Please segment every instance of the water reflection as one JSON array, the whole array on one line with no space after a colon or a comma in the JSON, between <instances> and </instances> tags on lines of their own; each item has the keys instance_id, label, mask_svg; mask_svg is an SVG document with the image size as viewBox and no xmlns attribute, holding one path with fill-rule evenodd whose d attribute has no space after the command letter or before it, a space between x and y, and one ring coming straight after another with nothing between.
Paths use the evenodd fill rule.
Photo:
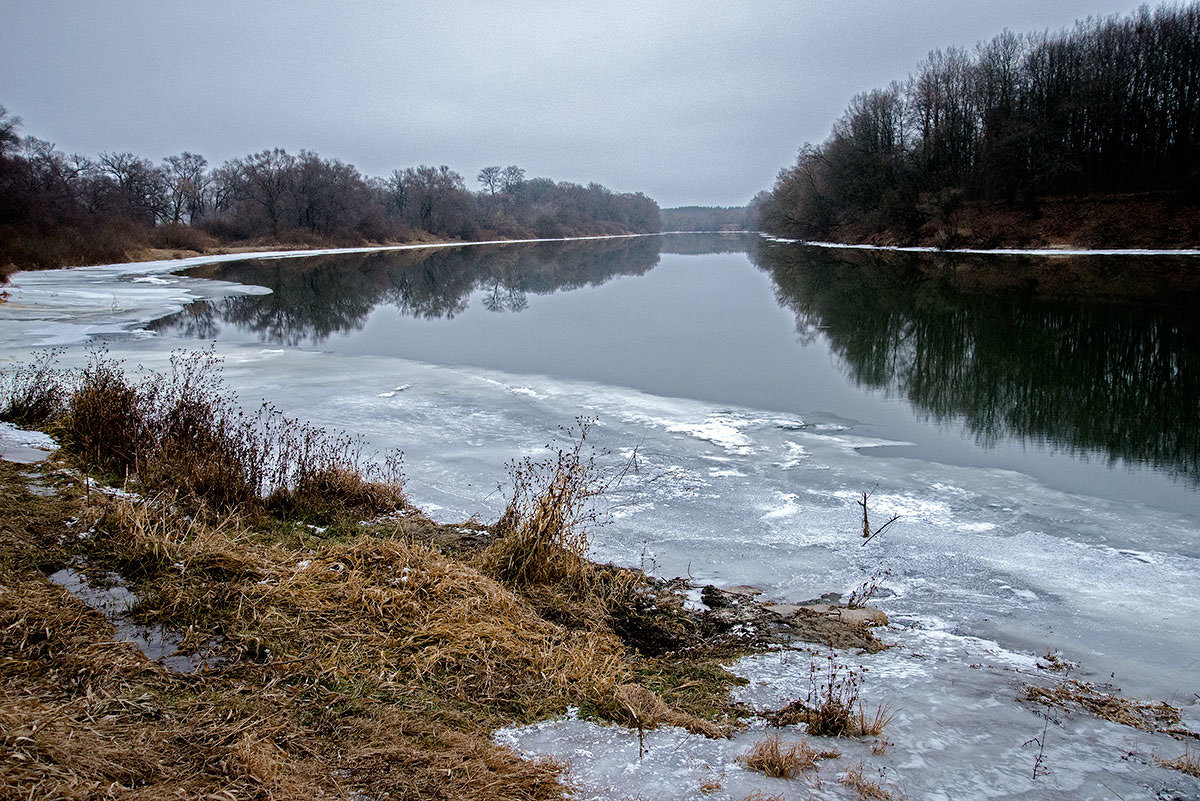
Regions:
<instances>
[{"instance_id":1,"label":"water reflection","mask_svg":"<svg viewBox=\"0 0 1200 801\"><path fill-rule=\"evenodd\" d=\"M371 311L381 305L390 305L406 316L421 318L452 318L466 310L471 294L482 291L482 306L492 312L520 312L528 306L527 294L539 295L601 284L618 275L642 275L658 264L662 239L656 236L612 240L430 249L268 261L231 262L206 265L189 271L188 275L269 287L271 294L225 298L215 302L194 304L154 325L158 331L209 339L217 336L223 323L254 332L265 342L295 346L303 342L319 343L336 333L347 333L361 328Z\"/></svg>"},{"instance_id":2,"label":"water reflection","mask_svg":"<svg viewBox=\"0 0 1200 801\"><path fill-rule=\"evenodd\" d=\"M760 242L752 248L751 259L774 278L780 302L795 312L801 337L824 336L854 382L906 398L919 412L936 421L964 421L981 445L990 446L1003 437L1050 445L1075 453L1103 453L1108 459L1144 463L1200 484L1200 325L1191 304L1146 303L1038 294L1026 291L1052 275L1063 290L1094 295L1112 291L1156 293L1167 285L1184 294L1200 263L1144 259L1039 260L970 258L820 249Z\"/></svg>"},{"instance_id":3,"label":"water reflection","mask_svg":"<svg viewBox=\"0 0 1200 801\"><path fill-rule=\"evenodd\" d=\"M988 450L1001 440L1049 446L1053 450L1142 464L1200 485L1200 325L1189 303L1130 301L1129 295L1194 297L1200 261L1161 259L1027 259L833 250L771 243L758 237L688 236L440 249L207 265L194 275L268 286L273 293L197 304L157 324L161 331L205 338L250 332L257 340L291 346L324 343L341 352L379 354L599 381L655 393L799 413L849 410L872 389L905 399L918 419L965 425L969 438ZM761 274L740 269L737 256L715 255L673 262L636 282L612 282L602 293L572 296L525 313L530 297L605 283L616 276L642 276L659 264L660 255L743 252L771 278L777 307ZM800 343L789 336L779 305L795 316ZM416 325L419 320L444 320L463 315L450 326ZM828 348L840 366L826 376ZM819 397L805 387L814 383L825 387ZM473 303L483 314L463 314Z\"/></svg>"}]
</instances>

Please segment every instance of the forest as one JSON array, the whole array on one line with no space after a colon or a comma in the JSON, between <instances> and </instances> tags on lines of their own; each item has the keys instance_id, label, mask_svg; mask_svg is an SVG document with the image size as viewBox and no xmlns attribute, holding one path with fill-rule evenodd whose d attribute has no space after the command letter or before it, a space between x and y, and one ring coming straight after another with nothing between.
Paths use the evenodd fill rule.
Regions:
<instances>
[{"instance_id":1,"label":"forest","mask_svg":"<svg viewBox=\"0 0 1200 801\"><path fill-rule=\"evenodd\" d=\"M440 239L549 238L566 236L658 232L661 228L658 205L640 193L616 193L594 182L586 186L529 176L517 165L483 167L476 178L480 190L472 192L463 176L447 167L420 166L394 169L387 177L366 177L353 165L303 149L296 155L276 147L211 166L203 156L186 152L164 158L160 164L128 152L104 152L95 158L62 152L47 140L21 135L21 120L0 107L0 268L7 270L126 260L139 249L162 248L202 251L216 246L234 244L343 245Z\"/></svg>"},{"instance_id":2,"label":"forest","mask_svg":"<svg viewBox=\"0 0 1200 801\"><path fill-rule=\"evenodd\" d=\"M803 146L794 165L781 171L773 189L756 197L751 209L761 229L795 238L889 243L976 244L1023 244L1060 238L1103 244L1144 234L1168 241L1193 241L1198 230L1196 189L1200 178L1200 3L1143 7L1128 17L1090 18L1065 31L1022 34L1006 31L968 51L957 48L933 51L907 79L854 97L824 143Z\"/></svg>"},{"instance_id":3,"label":"forest","mask_svg":"<svg viewBox=\"0 0 1200 801\"><path fill-rule=\"evenodd\" d=\"M743 231L748 229L748 210L746 206L732 207L683 206L660 209L663 231L711 232L716 231Z\"/></svg>"}]
</instances>

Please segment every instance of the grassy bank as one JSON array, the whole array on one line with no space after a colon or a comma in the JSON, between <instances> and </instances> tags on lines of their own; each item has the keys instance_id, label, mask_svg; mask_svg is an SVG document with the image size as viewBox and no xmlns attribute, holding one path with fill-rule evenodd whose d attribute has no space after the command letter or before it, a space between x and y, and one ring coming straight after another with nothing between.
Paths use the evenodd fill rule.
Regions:
<instances>
[{"instance_id":1,"label":"grassy bank","mask_svg":"<svg viewBox=\"0 0 1200 801\"><path fill-rule=\"evenodd\" d=\"M942 248L1069 248L1082 249L1097 248L1146 249L1193 248L1200 246L1200 204L1189 194L1165 192L1047 197L1028 203L965 201L949 204L923 218L918 226L882 225L867 215L833 226L827 239L840 243L897 246L930 246Z\"/></svg>"},{"instance_id":2,"label":"grassy bank","mask_svg":"<svg viewBox=\"0 0 1200 801\"><path fill-rule=\"evenodd\" d=\"M277 238L221 239L193 227L164 225L151 230L129 227L88 237L60 235L26 236L30 241L19 248L10 244L0 257L0 284L7 282L11 274L20 270L37 270L81 266L187 258L204 256L284 250L315 250L331 248L385 246L438 243L449 241L420 231L413 231L402 239L379 241L363 238L325 237L300 230Z\"/></svg>"},{"instance_id":3,"label":"grassy bank","mask_svg":"<svg viewBox=\"0 0 1200 801\"><path fill-rule=\"evenodd\" d=\"M0 463L0 739L11 758L0 761L0 785L5 796L60 798L134 797L339 798L560 798L564 767L552 761L526 761L490 742L495 728L562 714L573 706L583 715L641 730L670 724L707 737L728 736L749 712L729 698L738 681L721 662L786 637L870 648L880 647L866 626L815 614L808 629L727 599L708 613L687 612L679 585L587 559L591 501L604 485L585 447L585 432L549 458L515 466L513 498L497 523L438 524L408 503L394 458L365 459L360 443L288 419L267 407L248 415L223 388L211 356L178 356L170 373L135 381L102 352L82 371L59 371L51 354L7 377L2 417L51 432L62 446L53 460L33 467ZM854 702L832 688L809 694L811 707ZM116 610L95 600L120 596L134 602ZM132 647L154 631L158 649ZM857 723L846 707L847 732Z\"/></svg>"}]
</instances>

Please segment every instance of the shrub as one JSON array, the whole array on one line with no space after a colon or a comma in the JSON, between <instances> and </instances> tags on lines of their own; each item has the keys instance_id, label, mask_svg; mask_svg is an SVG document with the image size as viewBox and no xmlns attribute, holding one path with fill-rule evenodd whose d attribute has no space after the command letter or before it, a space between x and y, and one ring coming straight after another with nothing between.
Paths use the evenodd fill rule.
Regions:
<instances>
[{"instance_id":1,"label":"shrub","mask_svg":"<svg viewBox=\"0 0 1200 801\"><path fill-rule=\"evenodd\" d=\"M887 706L879 705L873 714L868 714L857 700L862 681L860 672L836 661L830 653L824 675L818 670L815 658L810 664L808 692L804 698L799 698L777 711L766 715L767 720L777 726L804 724L808 733L815 736L854 737L880 735L892 718Z\"/></svg>"},{"instance_id":2,"label":"shrub","mask_svg":"<svg viewBox=\"0 0 1200 801\"><path fill-rule=\"evenodd\" d=\"M24 427L40 427L63 414L65 389L62 377L54 366L61 350L51 349L39 353L30 364L20 366L4 376L2 388L4 400L0 410L0 419Z\"/></svg>"},{"instance_id":3,"label":"shrub","mask_svg":"<svg viewBox=\"0 0 1200 801\"><path fill-rule=\"evenodd\" d=\"M207 232L189 225L177 223L168 223L155 227L151 233L150 242L154 247L163 248L189 250L201 253L218 245L217 240Z\"/></svg>"},{"instance_id":4,"label":"shrub","mask_svg":"<svg viewBox=\"0 0 1200 801\"><path fill-rule=\"evenodd\" d=\"M594 461L583 456L589 424L581 420L573 446L558 449L554 457L538 461L528 458L510 468L514 486L512 497L495 528L498 540L484 555L484 571L506 585L516 587L583 579L591 569L586 557L589 545L588 523L595 521L589 502L602 491L593 483Z\"/></svg>"},{"instance_id":5,"label":"shrub","mask_svg":"<svg viewBox=\"0 0 1200 801\"><path fill-rule=\"evenodd\" d=\"M389 454L380 464L363 457L363 442L288 418L266 404L248 415L220 379L219 361L211 351L173 354L170 373L152 375L139 385L129 383L119 363L99 350L83 370L74 375L54 369L55 352L47 352L31 365L17 369L9 376L3 418L16 423L45 427L58 437L63 451L83 467L116 478L132 477L144 490L173 492L180 501L221 511L251 507L326 523L342 519L371 517L405 508L398 453Z\"/></svg>"},{"instance_id":6,"label":"shrub","mask_svg":"<svg viewBox=\"0 0 1200 801\"><path fill-rule=\"evenodd\" d=\"M137 389L128 383L118 364L99 351L92 358L79 377L77 384L67 397L63 414L50 426L62 448L80 457L89 467L107 475L122 476L136 470L138 443L143 440L146 413Z\"/></svg>"}]
</instances>

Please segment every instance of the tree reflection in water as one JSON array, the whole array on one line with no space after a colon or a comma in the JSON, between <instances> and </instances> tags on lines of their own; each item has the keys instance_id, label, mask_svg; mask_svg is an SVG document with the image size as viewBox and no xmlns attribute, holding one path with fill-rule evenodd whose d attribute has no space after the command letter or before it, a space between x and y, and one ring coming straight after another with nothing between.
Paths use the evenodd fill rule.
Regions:
<instances>
[{"instance_id":1,"label":"tree reflection in water","mask_svg":"<svg viewBox=\"0 0 1200 801\"><path fill-rule=\"evenodd\" d=\"M527 294L544 294L600 284L618 275L642 275L658 264L662 239L657 236L597 241L518 244L500 246L439 248L294 259L233 262L205 265L187 272L191 276L264 286L272 290L270 294L231 297L208 303L198 303L155 324L157 330L198 338L214 338L223 323L256 333L263 342L295 346L305 341L320 343L332 334L361 329L372 309L387 303L405 315L420 318L452 318L466 310L472 292L484 291L483 306L491 312L520 312L528 306Z\"/></svg>"},{"instance_id":2,"label":"tree reflection in water","mask_svg":"<svg viewBox=\"0 0 1200 801\"><path fill-rule=\"evenodd\" d=\"M1200 324L1187 297L1194 297L1200 261L1181 259L952 257L945 254L904 254L814 248L761 241L752 247L751 259L774 278L779 302L795 312L801 335L826 337L854 383L904 397L925 417L939 422L964 421L984 447L1006 438L1143 464L1200 484ZM1107 293L1161 295L1164 289L1174 296L1172 303L1096 298ZM1045 294L1048 282L1075 295Z\"/></svg>"}]
</instances>

